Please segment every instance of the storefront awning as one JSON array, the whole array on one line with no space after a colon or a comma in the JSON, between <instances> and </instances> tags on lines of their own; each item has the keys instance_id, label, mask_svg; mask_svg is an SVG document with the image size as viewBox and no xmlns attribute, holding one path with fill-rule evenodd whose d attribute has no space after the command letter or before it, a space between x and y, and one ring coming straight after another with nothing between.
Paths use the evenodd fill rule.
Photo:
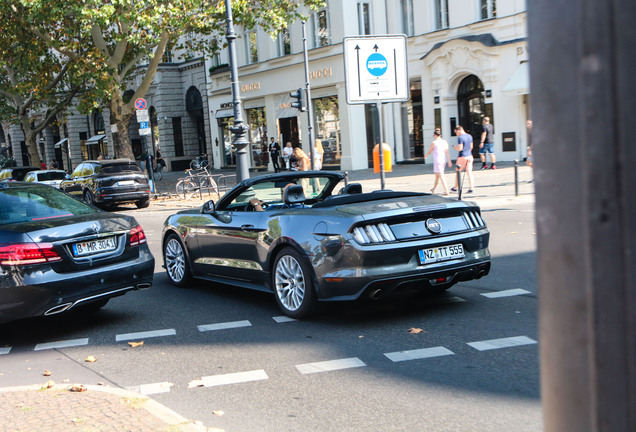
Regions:
<instances>
[{"instance_id":1,"label":"storefront awning","mask_svg":"<svg viewBox=\"0 0 636 432\"><path fill-rule=\"evenodd\" d=\"M224 118L233 117L234 115L234 109L232 108L228 109L223 109L217 110L215 114L215 118Z\"/></svg>"},{"instance_id":2,"label":"storefront awning","mask_svg":"<svg viewBox=\"0 0 636 432\"><path fill-rule=\"evenodd\" d=\"M55 149L56 148L61 148L62 145L68 141L68 140L69 139L65 138L54 144Z\"/></svg>"},{"instance_id":3,"label":"storefront awning","mask_svg":"<svg viewBox=\"0 0 636 432\"><path fill-rule=\"evenodd\" d=\"M101 140L105 138L107 136L104 134L98 134L100 135L95 135L86 140L85 144L87 145L91 145L98 144Z\"/></svg>"},{"instance_id":4,"label":"storefront awning","mask_svg":"<svg viewBox=\"0 0 636 432\"><path fill-rule=\"evenodd\" d=\"M529 88L529 66L528 62L523 62L525 63L521 63L517 69L504 88L503 91L504 94L513 95L524 95L530 93Z\"/></svg>"}]
</instances>

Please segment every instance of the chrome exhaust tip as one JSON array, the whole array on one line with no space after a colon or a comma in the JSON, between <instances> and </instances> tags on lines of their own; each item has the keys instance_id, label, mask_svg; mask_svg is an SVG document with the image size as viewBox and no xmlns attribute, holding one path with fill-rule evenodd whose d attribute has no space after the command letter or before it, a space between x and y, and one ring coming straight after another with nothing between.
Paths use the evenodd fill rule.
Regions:
<instances>
[{"instance_id":1,"label":"chrome exhaust tip","mask_svg":"<svg viewBox=\"0 0 636 432\"><path fill-rule=\"evenodd\" d=\"M74 303L64 303L66 304L59 305L52 308L46 311L44 314L46 316L52 315L64 312L68 310L72 307Z\"/></svg>"},{"instance_id":2,"label":"chrome exhaust tip","mask_svg":"<svg viewBox=\"0 0 636 432\"><path fill-rule=\"evenodd\" d=\"M475 277L475 279L479 279L483 277L486 273L485 270L482 270L478 271Z\"/></svg>"},{"instance_id":3,"label":"chrome exhaust tip","mask_svg":"<svg viewBox=\"0 0 636 432\"><path fill-rule=\"evenodd\" d=\"M141 290L150 288L153 285L150 283L139 283L141 284L137 284L136 287L137 289Z\"/></svg>"},{"instance_id":4,"label":"chrome exhaust tip","mask_svg":"<svg viewBox=\"0 0 636 432\"><path fill-rule=\"evenodd\" d=\"M369 293L369 297L374 300L378 300L380 297L382 293L382 289L374 289Z\"/></svg>"}]
</instances>

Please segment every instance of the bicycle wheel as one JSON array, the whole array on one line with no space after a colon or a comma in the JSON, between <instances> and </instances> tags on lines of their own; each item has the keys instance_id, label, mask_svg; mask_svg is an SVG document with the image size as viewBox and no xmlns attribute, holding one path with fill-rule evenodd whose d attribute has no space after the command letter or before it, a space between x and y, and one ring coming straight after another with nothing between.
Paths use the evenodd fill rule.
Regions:
<instances>
[{"instance_id":1,"label":"bicycle wheel","mask_svg":"<svg viewBox=\"0 0 636 432\"><path fill-rule=\"evenodd\" d=\"M177 182L176 187L176 192L178 196L184 199L188 199L190 197L196 192L200 189L196 183L189 179L182 179Z\"/></svg>"},{"instance_id":2,"label":"bicycle wheel","mask_svg":"<svg viewBox=\"0 0 636 432\"><path fill-rule=\"evenodd\" d=\"M200 167L203 168L207 168L208 164L208 163L207 159L203 159L199 161Z\"/></svg>"},{"instance_id":3,"label":"bicycle wheel","mask_svg":"<svg viewBox=\"0 0 636 432\"><path fill-rule=\"evenodd\" d=\"M201 168L201 164L195 159L193 159L190 163L190 168L194 170L197 170Z\"/></svg>"}]
</instances>

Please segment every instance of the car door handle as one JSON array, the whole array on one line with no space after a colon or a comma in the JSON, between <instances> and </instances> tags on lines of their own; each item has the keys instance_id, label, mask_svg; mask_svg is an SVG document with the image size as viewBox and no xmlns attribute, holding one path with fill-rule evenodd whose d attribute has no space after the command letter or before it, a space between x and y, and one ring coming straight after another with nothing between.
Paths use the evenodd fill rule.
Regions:
<instances>
[{"instance_id":1,"label":"car door handle","mask_svg":"<svg viewBox=\"0 0 636 432\"><path fill-rule=\"evenodd\" d=\"M254 231L254 225L250 224L244 224L246 225L242 225L241 228L242 231Z\"/></svg>"}]
</instances>

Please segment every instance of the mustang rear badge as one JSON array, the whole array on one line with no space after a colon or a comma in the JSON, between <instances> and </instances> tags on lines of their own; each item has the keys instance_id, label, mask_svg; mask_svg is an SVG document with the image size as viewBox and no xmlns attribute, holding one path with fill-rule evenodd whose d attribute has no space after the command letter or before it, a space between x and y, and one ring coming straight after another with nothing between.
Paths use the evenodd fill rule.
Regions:
<instances>
[{"instance_id":1,"label":"mustang rear badge","mask_svg":"<svg viewBox=\"0 0 636 432\"><path fill-rule=\"evenodd\" d=\"M428 231L433 234L438 234L441 232L442 228L440 222L433 218L430 218L425 221L425 225Z\"/></svg>"}]
</instances>

